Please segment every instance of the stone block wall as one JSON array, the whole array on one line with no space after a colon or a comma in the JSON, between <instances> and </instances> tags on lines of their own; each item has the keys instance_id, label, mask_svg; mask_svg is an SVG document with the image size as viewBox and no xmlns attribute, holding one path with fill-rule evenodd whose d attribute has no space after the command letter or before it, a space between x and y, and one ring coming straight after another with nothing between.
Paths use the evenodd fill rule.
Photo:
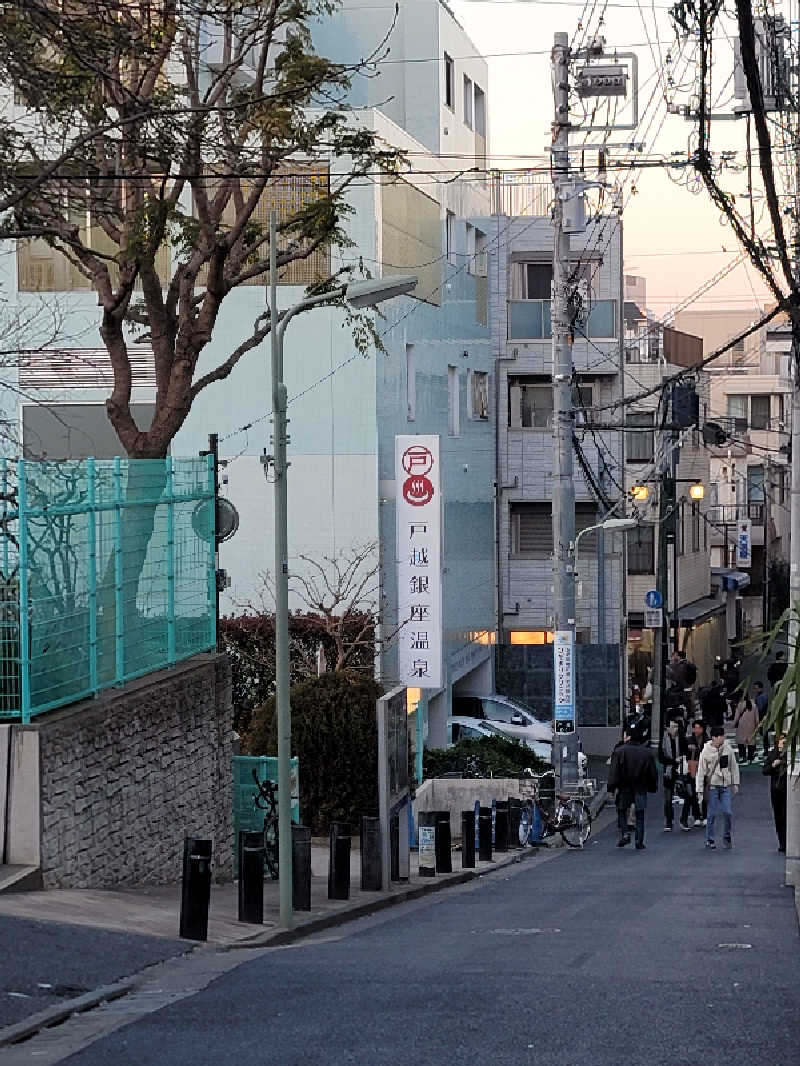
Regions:
<instances>
[{"instance_id":1,"label":"stone block wall","mask_svg":"<svg viewBox=\"0 0 800 1066\"><path fill-rule=\"evenodd\" d=\"M232 714L229 666L225 657L209 653L41 718L28 728L37 730L40 740L41 870L44 887L107 887L140 884L165 884L180 881L184 835L198 836L212 839L217 880L232 878Z\"/></svg>"}]
</instances>

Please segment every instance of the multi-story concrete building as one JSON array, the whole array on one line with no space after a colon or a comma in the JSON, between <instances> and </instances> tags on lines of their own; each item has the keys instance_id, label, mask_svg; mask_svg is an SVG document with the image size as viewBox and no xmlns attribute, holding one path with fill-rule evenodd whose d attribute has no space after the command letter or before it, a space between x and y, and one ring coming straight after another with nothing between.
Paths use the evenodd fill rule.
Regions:
<instances>
[{"instance_id":1,"label":"multi-story concrete building","mask_svg":"<svg viewBox=\"0 0 800 1066\"><path fill-rule=\"evenodd\" d=\"M657 586L661 465L665 450L672 447L671 433L658 431L665 412L664 404L668 380L683 369L698 365L703 357L703 340L659 323L646 307L646 279L626 276L625 394L628 399L647 393L626 408L625 425L638 427L626 434L625 487L637 497L635 505L643 520L639 528L627 535L627 583L628 657L631 680L643 688L653 663L654 641L658 639L658 630L645 628L645 595ZM709 454L697 429L682 432L676 471L678 509L675 545L666 547L668 582L666 605L672 624L672 636L697 664L700 684L712 679L715 658L726 653L725 601L712 595L710 556L713 531L708 512L711 489ZM710 400L708 374L694 375L702 412ZM705 496L698 501L689 497L691 484L703 485Z\"/></svg>"},{"instance_id":2,"label":"multi-story concrete building","mask_svg":"<svg viewBox=\"0 0 800 1066\"><path fill-rule=\"evenodd\" d=\"M352 190L344 226L353 246L338 253L327 248L280 277L279 306L288 307L302 299L306 285L346 264L362 263L373 275L418 274L416 294L385 306L375 322L386 352L358 353L342 309L318 309L297 318L286 334L285 368L290 420L289 521L290 568L298 574L305 565L301 555L320 562L355 545L372 545L381 576L381 603L389 630L396 624L394 435L431 432L440 435L444 506L444 686L430 700L430 742L442 746L453 685L486 692L492 688L491 639L494 629L494 383L487 328L486 227L472 221L490 213L485 167L487 66L448 8L437 0L424 0L406 23L402 12L392 32L392 63L379 65L380 77L355 81L356 120L373 129L382 143L403 150L409 163L402 176L361 182ZM99 342L96 298L85 279L60 256L39 243L20 246L2 261L4 291L16 293L21 307L57 302L62 320L58 337L8 370L7 416L19 425L25 453L53 458L109 457L121 450L103 409L112 384L109 360ZM223 611L238 611L268 603L263 575L273 566L273 496L261 455L270 450L271 386L267 345L249 353L227 379L198 394L191 413L172 444L173 455L191 455L206 447L210 431L219 434L221 458L226 461L224 491L240 511L238 535L221 548L221 562L232 582L221 598ZM378 5L372 14L350 5L314 30L319 50L335 60L368 54L392 24L391 11ZM264 306L263 279L229 294L196 373L205 373L235 348ZM151 416L155 392L153 360L145 343L134 361L134 411L143 426ZM272 206L296 210L305 187L298 183L266 192L258 217L263 221ZM397 677L396 649L389 643L381 653L381 675L388 685ZM406 52L440 57L423 68L393 61ZM322 155L314 165L322 181L338 162ZM459 179L445 153L450 149L467 175ZM164 248L162 269L167 272L172 250Z\"/></svg>"},{"instance_id":3,"label":"multi-story concrete building","mask_svg":"<svg viewBox=\"0 0 800 1066\"><path fill-rule=\"evenodd\" d=\"M749 582L742 590L740 625L746 630L763 624L771 561L788 558L789 510L789 472L786 448L789 439L791 382L789 371L787 326L777 323L757 331L709 365L710 399L705 418L721 427L720 444L710 444L711 483L709 516L712 521L712 565L716 568L734 567L737 522L749 521L753 556L748 570ZM698 334L703 336L707 354L747 328L755 317L751 311L682 312L676 319L681 323L691 321Z\"/></svg>"},{"instance_id":4,"label":"multi-story concrete building","mask_svg":"<svg viewBox=\"0 0 800 1066\"><path fill-rule=\"evenodd\" d=\"M510 217L497 214L486 225L490 245L489 278L491 342L497 369L497 580L498 626L504 686L532 704L551 699L549 675L553 621L552 456L552 347L550 323L553 229L548 217ZM622 488L622 440L620 431L596 429L593 420L613 421L608 410L622 397L620 224L617 218L602 217L573 239L574 266L580 275L583 308L577 319L573 350L574 363L576 531L595 525L620 499ZM578 716L584 743L593 748L592 730L605 732L619 723L619 645L624 593L622 533L599 536L595 533L581 538L577 568ZM591 663L599 682L592 693L582 677L592 654L603 657L610 646L609 658ZM531 679L540 668L542 677L534 690ZM597 417L591 411L596 405L604 411ZM610 670L612 686L605 686ZM597 738L602 749L606 737Z\"/></svg>"}]
</instances>

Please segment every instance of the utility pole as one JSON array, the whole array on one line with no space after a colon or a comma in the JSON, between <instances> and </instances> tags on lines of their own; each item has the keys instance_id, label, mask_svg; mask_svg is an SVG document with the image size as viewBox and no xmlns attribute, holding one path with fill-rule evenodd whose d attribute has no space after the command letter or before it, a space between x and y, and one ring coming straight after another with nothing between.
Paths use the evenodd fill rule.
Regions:
<instances>
[{"instance_id":1,"label":"utility pole","mask_svg":"<svg viewBox=\"0 0 800 1066\"><path fill-rule=\"evenodd\" d=\"M788 629L788 654L790 670L794 670L797 657L797 645L800 634L800 308L793 304L790 311L791 333L791 372L793 376L791 431L790 549L790 609ZM786 883L800 887L800 758L790 767L787 794ZM795 112L795 140L794 253L795 289L800 283L800 114ZM797 683L796 679L787 709L793 715L798 713ZM795 93L798 89L800 80L795 76Z\"/></svg>"},{"instance_id":2,"label":"utility pole","mask_svg":"<svg viewBox=\"0 0 800 1066\"><path fill-rule=\"evenodd\" d=\"M569 38L566 32L555 32L551 59L554 106L551 158L555 194L553 216L554 238L552 302L551 306L553 374L553 465L552 519L553 541L553 609L555 685L556 689L553 758L557 786L577 781L577 746L575 692L575 577L572 555L575 536L575 498L573 474L572 345L570 314L570 237L564 228L564 205L572 190L569 153Z\"/></svg>"},{"instance_id":3,"label":"utility pole","mask_svg":"<svg viewBox=\"0 0 800 1066\"><path fill-rule=\"evenodd\" d=\"M274 509L274 551L275 641L275 692L277 719L278 768L278 825L280 926L289 930L293 925L290 769L291 746L290 675L288 620L287 456L287 390L283 380L283 347L278 326L277 291L277 233L276 214L273 210L270 214L270 275L269 280L273 438Z\"/></svg>"},{"instance_id":4,"label":"utility pole","mask_svg":"<svg viewBox=\"0 0 800 1066\"><path fill-rule=\"evenodd\" d=\"M661 438L662 456L660 467L657 569L657 589L661 595L662 615L658 641L655 646L653 678L654 712L653 717L657 726L656 744L660 742L665 726L666 671L669 658L670 605L669 592L669 575L668 558L670 546L675 544L676 531L675 518L677 502L676 479L676 451L673 430L662 432ZM671 406L671 389L665 391L666 413L669 417ZM674 602L677 607L677 589L674 589Z\"/></svg>"}]
</instances>

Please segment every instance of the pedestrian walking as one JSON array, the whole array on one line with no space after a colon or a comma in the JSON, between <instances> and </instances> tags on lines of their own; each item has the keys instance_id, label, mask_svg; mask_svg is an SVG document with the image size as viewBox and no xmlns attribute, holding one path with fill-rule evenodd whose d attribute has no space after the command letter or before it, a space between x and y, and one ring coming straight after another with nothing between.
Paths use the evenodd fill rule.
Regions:
<instances>
[{"instance_id":1,"label":"pedestrian walking","mask_svg":"<svg viewBox=\"0 0 800 1066\"><path fill-rule=\"evenodd\" d=\"M728 708L727 717L732 718L734 715L736 706L741 695L740 690L741 681L738 662L732 658L726 661L721 672L725 700Z\"/></svg>"},{"instance_id":2,"label":"pedestrian walking","mask_svg":"<svg viewBox=\"0 0 800 1066\"><path fill-rule=\"evenodd\" d=\"M711 729L711 739L706 743L700 756L696 777L696 787L699 800L708 793L708 805L705 846L709 849L716 848L714 833L715 821L718 813L722 813L724 824L723 844L727 849L733 846L732 834L733 828L732 796L738 792L740 778L738 765L734 751L725 739L724 727L717 726Z\"/></svg>"},{"instance_id":3,"label":"pedestrian walking","mask_svg":"<svg viewBox=\"0 0 800 1066\"><path fill-rule=\"evenodd\" d=\"M753 700L745 696L738 704L733 723L736 730L736 737L740 761L752 763L755 757L756 747L755 739L759 724L758 712Z\"/></svg>"},{"instance_id":4,"label":"pedestrian walking","mask_svg":"<svg viewBox=\"0 0 800 1066\"><path fill-rule=\"evenodd\" d=\"M659 760L663 768L663 775L662 782L664 798L664 832L673 832L675 787L678 780L679 769L682 755L680 731L680 723L677 718L672 717L669 721L659 748ZM688 808L684 805L685 814L688 819Z\"/></svg>"},{"instance_id":5,"label":"pedestrian walking","mask_svg":"<svg viewBox=\"0 0 800 1066\"><path fill-rule=\"evenodd\" d=\"M723 726L726 712L726 704L723 687L720 680L715 679L704 693L701 702L702 717L708 727Z\"/></svg>"},{"instance_id":6,"label":"pedestrian walking","mask_svg":"<svg viewBox=\"0 0 800 1066\"><path fill-rule=\"evenodd\" d=\"M786 852L787 785L788 781L787 768L787 755L785 749L785 736L779 735L776 744L766 755L762 773L770 777L770 796L776 832L778 839L778 850L781 854Z\"/></svg>"},{"instance_id":7,"label":"pedestrian walking","mask_svg":"<svg viewBox=\"0 0 800 1066\"><path fill-rule=\"evenodd\" d=\"M763 747L763 752L765 759L767 753L771 746L769 739L769 729L764 725L768 714L769 700L764 686L762 682L755 682L752 687L752 697L758 713L759 725L759 730L761 734Z\"/></svg>"},{"instance_id":8,"label":"pedestrian walking","mask_svg":"<svg viewBox=\"0 0 800 1066\"><path fill-rule=\"evenodd\" d=\"M658 772L652 750L627 734L624 741L615 747L611 757L607 790L616 793L615 800L617 811L619 838L617 846L622 848L631 842L627 821L627 811L632 803L635 808L635 846L637 850L644 850L645 816L648 793L656 793L658 788Z\"/></svg>"},{"instance_id":9,"label":"pedestrian walking","mask_svg":"<svg viewBox=\"0 0 800 1066\"><path fill-rule=\"evenodd\" d=\"M708 738L706 733L705 724L701 719L695 719L692 725L692 729L686 741L687 762L688 774L685 781L687 792L684 809L689 811L685 826L683 817L681 821L682 828L689 829L688 818L694 818L694 825L705 825L707 803L707 799L704 795L702 805L698 798L695 779L700 756Z\"/></svg>"},{"instance_id":10,"label":"pedestrian walking","mask_svg":"<svg viewBox=\"0 0 800 1066\"><path fill-rule=\"evenodd\" d=\"M777 650L774 662L769 667L767 673L767 679L770 685L773 695L775 690L780 684L788 668L788 664L785 659L785 653Z\"/></svg>"}]
</instances>

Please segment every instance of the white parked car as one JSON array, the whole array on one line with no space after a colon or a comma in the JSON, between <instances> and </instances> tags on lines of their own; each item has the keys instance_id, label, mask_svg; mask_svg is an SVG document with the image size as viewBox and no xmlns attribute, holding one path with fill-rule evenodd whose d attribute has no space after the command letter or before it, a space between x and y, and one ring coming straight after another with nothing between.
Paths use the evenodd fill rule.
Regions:
<instances>
[{"instance_id":1,"label":"white parked car","mask_svg":"<svg viewBox=\"0 0 800 1066\"><path fill-rule=\"evenodd\" d=\"M528 710L499 694L493 694L489 696L453 696L453 710L454 716L491 722L502 730L503 734L518 740L530 747L535 742L551 744L553 735L552 722L539 720Z\"/></svg>"},{"instance_id":2,"label":"white parked car","mask_svg":"<svg viewBox=\"0 0 800 1066\"><path fill-rule=\"evenodd\" d=\"M503 724L462 716L454 716L448 719L448 733L452 744L464 739L480 739L484 737L497 736L520 743L520 738L507 732ZM550 763L552 752L550 743L538 741L528 741L524 746L546 762Z\"/></svg>"}]
</instances>

